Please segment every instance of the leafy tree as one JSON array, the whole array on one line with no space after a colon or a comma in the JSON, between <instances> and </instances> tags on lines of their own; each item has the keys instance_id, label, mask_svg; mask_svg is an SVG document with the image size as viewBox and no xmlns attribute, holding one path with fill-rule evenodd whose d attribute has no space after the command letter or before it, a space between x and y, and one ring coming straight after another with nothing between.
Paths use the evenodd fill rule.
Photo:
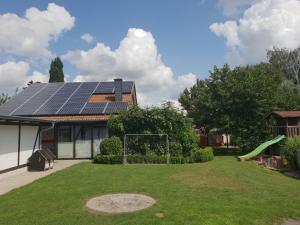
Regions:
<instances>
[{"instance_id":1,"label":"leafy tree","mask_svg":"<svg viewBox=\"0 0 300 225\"><path fill-rule=\"evenodd\" d=\"M0 96L0 105L2 105L8 101L10 100L10 99L9 95L5 93L1 93Z\"/></svg>"},{"instance_id":2,"label":"leafy tree","mask_svg":"<svg viewBox=\"0 0 300 225\"><path fill-rule=\"evenodd\" d=\"M136 106L116 116L114 116L109 119L108 124L110 135L114 135L119 137L123 139L124 134L128 133L143 134L168 134L170 141L174 141L180 143L184 154L188 155L193 148L197 146L197 137L195 133L192 128L192 121L174 109L169 107L163 108L155 108L157 107L143 109ZM150 146L139 146L139 148L143 148L147 149Z\"/></svg>"},{"instance_id":3,"label":"leafy tree","mask_svg":"<svg viewBox=\"0 0 300 225\"><path fill-rule=\"evenodd\" d=\"M58 57L56 57L51 63L49 73L50 76L49 81L50 83L55 82L64 82L64 75L63 68L63 64L60 58Z\"/></svg>"},{"instance_id":4,"label":"leafy tree","mask_svg":"<svg viewBox=\"0 0 300 225\"><path fill-rule=\"evenodd\" d=\"M208 79L198 81L189 91L182 94L179 99L181 104L186 107L185 99L189 96L191 106L187 106L188 116L194 119L195 123L199 126L203 126L208 131L213 128L218 128L223 132L227 132L233 135L238 145L245 150L250 150L266 139L269 133L269 124L266 117L273 110L300 109L300 99L299 90L287 84L284 85L284 77L279 69L271 64L265 64L263 63L253 66L238 67L232 70L226 65L221 68L214 67L213 71L211 71Z\"/></svg>"},{"instance_id":5,"label":"leafy tree","mask_svg":"<svg viewBox=\"0 0 300 225\"><path fill-rule=\"evenodd\" d=\"M277 67L286 75L287 79L292 80L298 87L300 84L300 46L296 49L292 50L283 48L284 49L277 48L273 48L273 50L269 50L267 53L268 57L270 63Z\"/></svg>"}]
</instances>

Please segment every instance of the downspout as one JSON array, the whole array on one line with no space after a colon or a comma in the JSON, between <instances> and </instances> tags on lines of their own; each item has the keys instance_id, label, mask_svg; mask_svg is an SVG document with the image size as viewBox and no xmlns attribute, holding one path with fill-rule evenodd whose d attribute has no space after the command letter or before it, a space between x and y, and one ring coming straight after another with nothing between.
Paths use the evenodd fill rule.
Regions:
<instances>
[{"instance_id":1,"label":"downspout","mask_svg":"<svg viewBox=\"0 0 300 225\"><path fill-rule=\"evenodd\" d=\"M39 136L40 136L40 133L54 128L55 126L55 122L52 122L52 125L49 127L44 128L46 129L41 129L40 125L36 136L34 145L32 153L33 154L35 150L37 141Z\"/></svg>"}]
</instances>

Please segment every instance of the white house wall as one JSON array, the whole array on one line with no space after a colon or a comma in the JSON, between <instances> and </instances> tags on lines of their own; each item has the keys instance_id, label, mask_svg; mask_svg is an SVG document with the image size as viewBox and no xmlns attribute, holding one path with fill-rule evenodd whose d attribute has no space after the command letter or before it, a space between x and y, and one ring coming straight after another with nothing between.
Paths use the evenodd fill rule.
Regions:
<instances>
[{"instance_id":1,"label":"white house wall","mask_svg":"<svg viewBox=\"0 0 300 225\"><path fill-rule=\"evenodd\" d=\"M18 130L19 130L17 125L0 125L0 170L4 170L10 168L18 166Z\"/></svg>"},{"instance_id":2,"label":"white house wall","mask_svg":"<svg viewBox=\"0 0 300 225\"><path fill-rule=\"evenodd\" d=\"M28 159L31 155L33 150L36 137L38 131L38 127L36 126L21 126L21 135L20 154L20 165L26 164ZM36 144L35 149L37 149L39 148L38 143L38 139Z\"/></svg>"},{"instance_id":3,"label":"white house wall","mask_svg":"<svg viewBox=\"0 0 300 225\"><path fill-rule=\"evenodd\" d=\"M0 171L26 164L29 157L31 156L35 141L38 130L38 126L27 126L21 125L21 131L20 148L19 165L18 162L18 147L19 129L19 125L0 125ZM36 149L39 148L37 141L36 145Z\"/></svg>"}]
</instances>

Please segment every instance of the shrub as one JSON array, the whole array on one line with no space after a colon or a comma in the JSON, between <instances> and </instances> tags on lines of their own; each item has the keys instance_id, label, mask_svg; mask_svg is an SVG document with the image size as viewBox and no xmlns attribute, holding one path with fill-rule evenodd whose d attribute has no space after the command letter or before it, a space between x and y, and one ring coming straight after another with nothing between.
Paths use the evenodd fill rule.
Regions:
<instances>
[{"instance_id":1,"label":"shrub","mask_svg":"<svg viewBox=\"0 0 300 225\"><path fill-rule=\"evenodd\" d=\"M166 164L167 162L167 157L165 156L145 155L128 155L127 158L127 163L132 164ZM94 157L94 163L101 164L122 164L123 162L123 156L119 155L103 155L99 154ZM170 157L170 164L178 164L191 163L193 162L190 157L177 156L175 157Z\"/></svg>"},{"instance_id":2,"label":"shrub","mask_svg":"<svg viewBox=\"0 0 300 225\"><path fill-rule=\"evenodd\" d=\"M127 158L127 163L137 163L154 164L165 164L167 163L167 159L166 156L148 155L128 155Z\"/></svg>"},{"instance_id":3,"label":"shrub","mask_svg":"<svg viewBox=\"0 0 300 225\"><path fill-rule=\"evenodd\" d=\"M130 134L134 133L145 134L167 134L170 139L171 140L181 144L183 155L188 156L193 148L197 146L198 138L196 133L192 127L192 120L186 117L181 113L167 105L162 108L155 107L145 108L141 108L137 106L133 106L128 110L121 113L117 116L110 117L108 123L109 133L122 138L125 133ZM133 141L128 141L128 152L135 154L146 154L149 150L153 151L158 155L165 154L166 145L163 138L160 143L154 144L149 138L145 138L144 143L150 143L144 146L142 141L134 140L134 138L129 138ZM144 139L140 138L138 139L142 140Z\"/></svg>"},{"instance_id":4,"label":"shrub","mask_svg":"<svg viewBox=\"0 0 300 225\"><path fill-rule=\"evenodd\" d=\"M210 161L214 159L213 149L211 147L207 147L203 149L198 149L192 153L193 157L193 158L195 162L205 162Z\"/></svg>"},{"instance_id":5,"label":"shrub","mask_svg":"<svg viewBox=\"0 0 300 225\"><path fill-rule=\"evenodd\" d=\"M290 167L295 170L299 168L299 166L297 163L297 150L300 149L300 138L298 137L292 137L294 138L289 138L281 145L280 150L281 155L285 157L287 160Z\"/></svg>"},{"instance_id":6,"label":"shrub","mask_svg":"<svg viewBox=\"0 0 300 225\"><path fill-rule=\"evenodd\" d=\"M181 156L182 154L182 145L180 143L172 141L172 143L171 141L169 147L170 155L173 156Z\"/></svg>"},{"instance_id":7,"label":"shrub","mask_svg":"<svg viewBox=\"0 0 300 225\"><path fill-rule=\"evenodd\" d=\"M189 159L187 158L182 157L184 156L173 156L175 157L170 157L170 164L180 164L189 163Z\"/></svg>"},{"instance_id":8,"label":"shrub","mask_svg":"<svg viewBox=\"0 0 300 225\"><path fill-rule=\"evenodd\" d=\"M103 164L122 164L123 162L123 156L119 155L103 155L97 154L94 158L94 163Z\"/></svg>"},{"instance_id":9,"label":"shrub","mask_svg":"<svg viewBox=\"0 0 300 225\"><path fill-rule=\"evenodd\" d=\"M122 153L122 143L120 139L121 138L115 137L117 136L112 136L112 137L105 139L101 142L100 147L100 154L103 155L121 155Z\"/></svg>"}]
</instances>

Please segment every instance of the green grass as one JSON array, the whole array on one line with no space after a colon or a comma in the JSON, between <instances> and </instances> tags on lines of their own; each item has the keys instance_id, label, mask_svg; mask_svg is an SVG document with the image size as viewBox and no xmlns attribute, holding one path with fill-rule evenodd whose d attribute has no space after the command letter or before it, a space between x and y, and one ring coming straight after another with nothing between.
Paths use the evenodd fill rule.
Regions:
<instances>
[{"instance_id":1,"label":"green grass","mask_svg":"<svg viewBox=\"0 0 300 225\"><path fill-rule=\"evenodd\" d=\"M229 224L240 224L244 225L257 224L270 225L284 218L300 218L300 181L276 172L258 167L255 163L250 162L240 163L234 157L226 157L216 157L214 161L202 164L168 165L100 165L88 163L82 163L51 175L24 187L20 188L0 197L0 225L7 225L95 225L150 225L162 224L167 225ZM94 215L83 210L84 203L88 198L102 194L116 192L134 192L145 193L157 199L157 203L154 207L134 213L115 215ZM159 219L155 213L161 213L165 216Z\"/></svg>"}]
</instances>

